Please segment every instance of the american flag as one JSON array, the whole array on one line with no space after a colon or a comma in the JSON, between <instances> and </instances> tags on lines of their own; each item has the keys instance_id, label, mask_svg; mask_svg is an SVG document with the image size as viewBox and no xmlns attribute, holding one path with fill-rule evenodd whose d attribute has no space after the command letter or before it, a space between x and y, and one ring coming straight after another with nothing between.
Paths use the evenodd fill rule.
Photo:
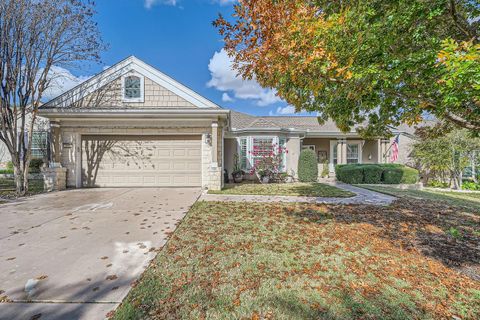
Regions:
<instances>
[{"instance_id":1,"label":"american flag","mask_svg":"<svg viewBox=\"0 0 480 320\"><path fill-rule=\"evenodd\" d=\"M398 159L399 149L399 135L397 135L394 141L391 146L391 151L392 149L390 160L392 163L396 161Z\"/></svg>"}]
</instances>

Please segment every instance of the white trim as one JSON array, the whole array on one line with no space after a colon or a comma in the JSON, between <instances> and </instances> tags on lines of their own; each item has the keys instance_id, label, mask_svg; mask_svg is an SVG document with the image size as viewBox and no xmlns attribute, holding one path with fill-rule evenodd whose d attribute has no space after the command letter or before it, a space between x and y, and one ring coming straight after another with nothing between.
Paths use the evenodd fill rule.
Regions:
<instances>
[{"instance_id":1,"label":"white trim","mask_svg":"<svg viewBox=\"0 0 480 320\"><path fill-rule=\"evenodd\" d=\"M75 165L76 175L75 173L76 183L76 188L82 188L82 135L78 133L75 136Z\"/></svg>"},{"instance_id":2,"label":"white trim","mask_svg":"<svg viewBox=\"0 0 480 320\"><path fill-rule=\"evenodd\" d=\"M70 90L56 98L46 103L44 106L53 105L57 105L61 108L67 107L107 84L132 71L134 71L146 77L189 102L199 108L208 108L221 109L219 106L168 76L156 69L135 57L131 56L108 69L100 73L76 87Z\"/></svg>"},{"instance_id":3,"label":"white trim","mask_svg":"<svg viewBox=\"0 0 480 320\"><path fill-rule=\"evenodd\" d=\"M137 72L131 72L126 74L121 77L121 84L122 100L123 102L132 103L144 103L145 99L145 77ZM140 97L138 98L129 98L125 96L125 79L129 77L136 77L140 79Z\"/></svg>"}]
</instances>

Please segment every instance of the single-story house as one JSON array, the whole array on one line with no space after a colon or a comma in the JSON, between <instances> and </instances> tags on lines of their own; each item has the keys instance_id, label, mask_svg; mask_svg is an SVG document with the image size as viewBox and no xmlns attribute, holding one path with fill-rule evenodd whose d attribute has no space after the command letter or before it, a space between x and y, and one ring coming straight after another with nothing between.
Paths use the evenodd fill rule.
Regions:
<instances>
[{"instance_id":1,"label":"single-story house","mask_svg":"<svg viewBox=\"0 0 480 320\"><path fill-rule=\"evenodd\" d=\"M280 116L259 117L224 109L135 57L129 57L60 96L43 105L40 110L40 115L49 119L53 144L53 162L67 169L67 187L131 187L175 186L180 187L195 186L219 190L224 182L224 170L232 172L234 165L234 155L238 154L242 168L247 171L255 160L251 152L257 145L284 145L288 151L284 158L284 169L293 176L297 173L299 153L306 148L314 150L318 157L319 167L327 163L329 172L333 173L335 164L350 163L378 163L389 162L389 149L392 139L363 140L355 130L343 134L332 121L320 125L316 117ZM400 155L397 162L404 163L408 161L409 143L413 140L409 130L396 130L400 137Z\"/></svg>"}]
</instances>

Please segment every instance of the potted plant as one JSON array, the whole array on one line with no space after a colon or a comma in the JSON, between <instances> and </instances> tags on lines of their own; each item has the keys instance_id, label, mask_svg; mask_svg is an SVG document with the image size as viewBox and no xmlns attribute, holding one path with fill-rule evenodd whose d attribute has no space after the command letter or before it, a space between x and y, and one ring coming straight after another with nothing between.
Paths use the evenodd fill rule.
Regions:
<instances>
[{"instance_id":1,"label":"potted plant","mask_svg":"<svg viewBox=\"0 0 480 320\"><path fill-rule=\"evenodd\" d=\"M235 154L234 157L234 168L232 174L233 181L236 183L241 183L243 180L244 172L240 167L239 158L238 154Z\"/></svg>"}]
</instances>

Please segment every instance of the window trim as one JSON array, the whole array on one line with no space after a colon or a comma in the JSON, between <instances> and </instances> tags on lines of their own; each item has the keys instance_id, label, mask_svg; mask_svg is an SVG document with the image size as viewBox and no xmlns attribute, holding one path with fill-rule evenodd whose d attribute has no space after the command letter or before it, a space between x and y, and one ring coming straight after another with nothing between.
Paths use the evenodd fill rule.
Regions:
<instances>
[{"instance_id":1,"label":"window trim","mask_svg":"<svg viewBox=\"0 0 480 320\"><path fill-rule=\"evenodd\" d=\"M145 94L144 93L145 84L145 80L144 76L138 73L134 72L135 73L130 73L123 76L122 75L121 81L122 85L122 89L121 93L123 102L138 103L143 103ZM125 79L129 77L136 77L140 79L140 97L138 98L130 98L126 97L125 92Z\"/></svg>"}]
</instances>

